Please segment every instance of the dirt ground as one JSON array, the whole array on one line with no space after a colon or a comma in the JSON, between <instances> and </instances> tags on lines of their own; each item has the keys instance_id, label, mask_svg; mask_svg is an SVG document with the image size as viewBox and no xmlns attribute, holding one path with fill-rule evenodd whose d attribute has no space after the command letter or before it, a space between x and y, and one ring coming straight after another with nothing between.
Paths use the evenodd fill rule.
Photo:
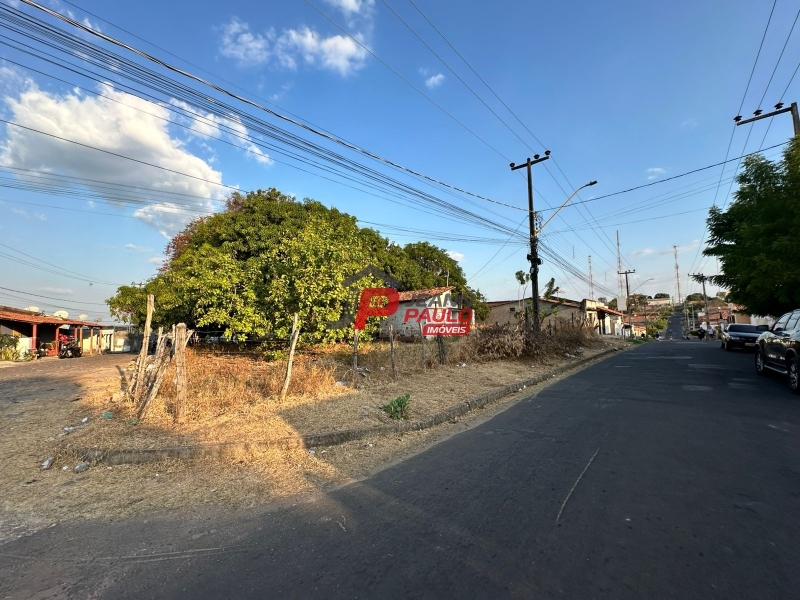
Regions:
<instances>
[{"instance_id":1,"label":"dirt ground","mask_svg":"<svg viewBox=\"0 0 800 600\"><path fill-rule=\"evenodd\" d=\"M387 377L366 378L358 392L340 385L326 399L302 394L284 401L257 402L240 408L239 415L220 415L209 428L207 419L191 421L183 427L174 426L165 410L143 424L132 424L128 408L110 399L120 388L132 355L109 355L62 361L47 359L0 369L0 454L3 458L0 482L0 543L59 521L94 518L123 518L144 512L180 510L209 503L242 509L313 490L326 489L367 475L488 419L523 397L522 393L504 399L459 420L424 431L358 441L327 448L287 450L272 449L214 461L165 461L143 465L93 466L81 474L74 473L76 447L148 447L242 439L245 432L263 432L263 439L294 433L308 433L373 425L389 421L379 407L400 394L411 394L411 419L427 415L499 386L523 380L575 359L557 357L533 366L529 361L502 361L472 365L439 367L434 371L405 374L396 382ZM598 342L584 349L583 357L590 357L611 347L608 342ZM51 455L55 462L49 470L39 471L39 464Z\"/></svg>"}]
</instances>

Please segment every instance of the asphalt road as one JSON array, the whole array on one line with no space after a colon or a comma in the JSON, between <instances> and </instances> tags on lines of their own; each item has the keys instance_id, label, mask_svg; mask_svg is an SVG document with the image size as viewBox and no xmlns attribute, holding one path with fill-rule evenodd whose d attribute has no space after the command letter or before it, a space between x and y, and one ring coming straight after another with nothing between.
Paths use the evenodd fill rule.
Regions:
<instances>
[{"instance_id":1,"label":"asphalt road","mask_svg":"<svg viewBox=\"0 0 800 600\"><path fill-rule=\"evenodd\" d=\"M525 399L489 421L359 483L288 505L233 515L221 511L136 522L61 524L0 547L0 597L217 598L674 598L800 598L800 404L779 377L757 378L750 354L720 351L718 343L677 340L647 343L598 363Z\"/></svg>"}]
</instances>

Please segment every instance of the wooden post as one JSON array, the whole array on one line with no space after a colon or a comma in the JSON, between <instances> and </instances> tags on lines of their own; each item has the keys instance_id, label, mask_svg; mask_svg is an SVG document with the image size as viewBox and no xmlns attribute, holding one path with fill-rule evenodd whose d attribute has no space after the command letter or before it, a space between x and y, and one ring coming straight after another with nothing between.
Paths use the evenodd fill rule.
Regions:
<instances>
[{"instance_id":1,"label":"wooden post","mask_svg":"<svg viewBox=\"0 0 800 600\"><path fill-rule=\"evenodd\" d=\"M157 395L167 369L173 357L174 347L165 336L160 336L155 358L153 362L153 368L149 375L139 388L144 397L139 408L137 417L141 422L145 417L152 402Z\"/></svg>"},{"instance_id":2,"label":"wooden post","mask_svg":"<svg viewBox=\"0 0 800 600\"><path fill-rule=\"evenodd\" d=\"M446 364L446 349L444 341L444 336L438 335L437 337L437 341L439 353L439 361L442 365Z\"/></svg>"},{"instance_id":3,"label":"wooden post","mask_svg":"<svg viewBox=\"0 0 800 600\"><path fill-rule=\"evenodd\" d=\"M287 367L285 378L281 394L281 400L284 400L286 396L290 382L291 377L294 354L298 337L299 337L298 314L295 313L293 321L290 348Z\"/></svg>"},{"instance_id":4,"label":"wooden post","mask_svg":"<svg viewBox=\"0 0 800 600\"><path fill-rule=\"evenodd\" d=\"M426 368L425 345L425 337L423 333L423 327L421 323L418 323L420 331L421 340L422 356L422 362L423 370L427 369Z\"/></svg>"},{"instance_id":5,"label":"wooden post","mask_svg":"<svg viewBox=\"0 0 800 600\"><path fill-rule=\"evenodd\" d=\"M388 328L389 330L390 352L391 361L392 375L393 379L396 379L396 374L395 357L394 346L393 325L390 324Z\"/></svg>"},{"instance_id":6,"label":"wooden post","mask_svg":"<svg viewBox=\"0 0 800 600\"><path fill-rule=\"evenodd\" d=\"M357 364L358 350L358 344L359 330L354 329L353 357L353 388L357 388L357 374L358 368Z\"/></svg>"},{"instance_id":7,"label":"wooden post","mask_svg":"<svg viewBox=\"0 0 800 600\"><path fill-rule=\"evenodd\" d=\"M177 325L174 343L174 348L176 368L176 406L175 410L176 420L180 425L185 422L187 384L186 363L186 353L187 333L186 326L183 322Z\"/></svg>"},{"instance_id":8,"label":"wooden post","mask_svg":"<svg viewBox=\"0 0 800 600\"><path fill-rule=\"evenodd\" d=\"M139 356L137 363L137 368L135 372L135 377L131 385L130 392L131 399L138 400L140 384L143 380L149 343L149 338L151 330L151 325L154 308L154 295L147 295L147 308L146 319Z\"/></svg>"}]
</instances>

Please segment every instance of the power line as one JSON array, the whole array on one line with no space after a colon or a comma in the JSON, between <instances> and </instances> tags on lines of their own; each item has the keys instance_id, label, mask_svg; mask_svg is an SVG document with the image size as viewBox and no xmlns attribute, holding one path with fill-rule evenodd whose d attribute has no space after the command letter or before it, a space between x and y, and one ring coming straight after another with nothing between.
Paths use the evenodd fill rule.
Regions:
<instances>
[{"instance_id":1,"label":"power line","mask_svg":"<svg viewBox=\"0 0 800 600\"><path fill-rule=\"evenodd\" d=\"M29 292L17 290L0 286L0 289L12 292L20 293L26 296L31 296L35 297L61 301L65 299L41 295ZM107 306L106 303L89 302L85 301L75 300L75 303L96 305Z\"/></svg>"},{"instance_id":2,"label":"power line","mask_svg":"<svg viewBox=\"0 0 800 600\"><path fill-rule=\"evenodd\" d=\"M740 114L746 98L760 55L777 2L777 0L774 0L762 38L760 42L754 62L740 104L737 114ZM734 125L729 142L725 158L727 162L736 129L736 125ZM694 259L689 269L689 273L693 270L701 251L703 242L701 241ZM712 205L716 205L716 201L722 179L722 173L721 173L719 182ZM701 239L704 239L707 231L707 222L706 224Z\"/></svg>"},{"instance_id":3,"label":"power line","mask_svg":"<svg viewBox=\"0 0 800 600\"><path fill-rule=\"evenodd\" d=\"M485 201L499 203L493 200L444 182L401 165L349 142L340 137L330 134L284 115L250 100L186 71L172 65L145 52L112 37L97 31L67 16L61 14L30 0L20 0L21 2L38 9L81 30L90 35L101 38L107 42L127 50L170 71L177 73L213 89L218 92L265 112L275 117L316 135L412 175ZM309 4L325 16L322 12L309 2ZM364 48L371 53L370 49ZM353 38L357 43L362 44Z\"/></svg>"}]
</instances>

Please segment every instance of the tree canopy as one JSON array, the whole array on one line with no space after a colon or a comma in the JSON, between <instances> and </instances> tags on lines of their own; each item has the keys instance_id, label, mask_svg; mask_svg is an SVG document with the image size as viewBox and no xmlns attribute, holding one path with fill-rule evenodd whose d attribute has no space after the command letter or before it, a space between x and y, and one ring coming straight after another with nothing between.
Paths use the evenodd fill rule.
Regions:
<instances>
[{"instance_id":1,"label":"tree canopy","mask_svg":"<svg viewBox=\"0 0 800 600\"><path fill-rule=\"evenodd\" d=\"M795 137L786 148L780 161L772 162L759 155L750 156L744 159L744 169L737 178L739 187L730 206L725 210L713 206L708 217L709 240L704 255L719 258L720 274L709 278L712 283L729 290L728 300L744 306L749 313L776 316L800 306L800 177L800 138Z\"/></svg>"},{"instance_id":2,"label":"tree canopy","mask_svg":"<svg viewBox=\"0 0 800 600\"><path fill-rule=\"evenodd\" d=\"M341 286L344 280L372 265L400 281L402 290L433 288L450 284L466 306L472 305L478 315L489 312L482 294L468 287L462 268L444 250L424 241L399 247L371 229L358 228L356 218L308 199L301 202L272 189L244 194L234 193L228 200L224 211L193 221L167 244L165 265L143 286L122 286L108 302L112 314L119 320L139 325L144 323L147 293L157 296L154 326L166 326L182 321L194 327L219 330L228 338L236 335L241 339L273 335L282 339L288 336L293 315L298 312L306 342L328 342L346 336L348 329L331 329L328 325L353 309L355 290ZM383 287L383 283L370 274L356 283L358 287Z\"/></svg>"},{"instance_id":3,"label":"tree canopy","mask_svg":"<svg viewBox=\"0 0 800 600\"><path fill-rule=\"evenodd\" d=\"M654 295L654 299L657 299L670 298L670 294L666 293L657 293Z\"/></svg>"}]
</instances>

